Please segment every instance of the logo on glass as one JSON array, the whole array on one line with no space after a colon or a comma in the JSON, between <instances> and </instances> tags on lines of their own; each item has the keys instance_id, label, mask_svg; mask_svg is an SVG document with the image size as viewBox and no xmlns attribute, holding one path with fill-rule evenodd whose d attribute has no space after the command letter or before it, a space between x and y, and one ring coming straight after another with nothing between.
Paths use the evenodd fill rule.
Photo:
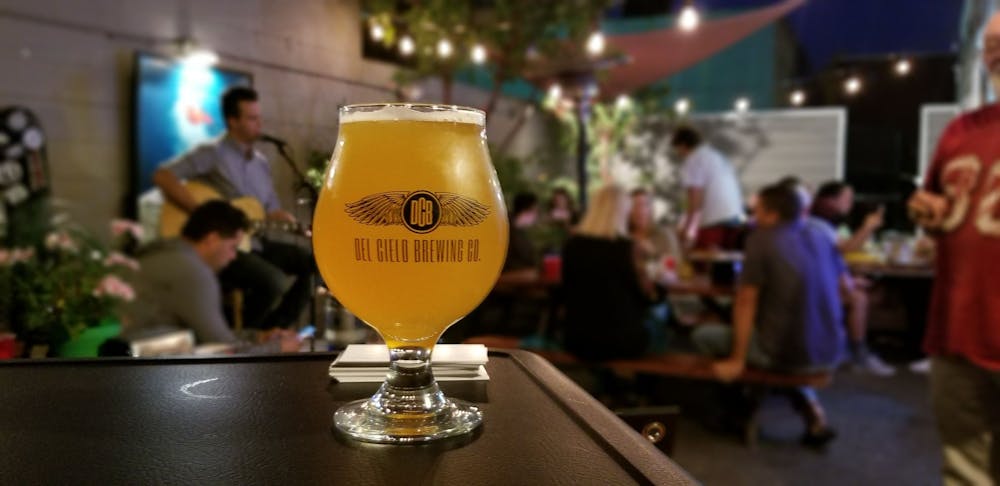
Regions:
<instances>
[{"instance_id":1,"label":"logo on glass","mask_svg":"<svg viewBox=\"0 0 1000 486\"><path fill-rule=\"evenodd\" d=\"M403 223L407 228L416 233L427 233L434 230L440 222L441 212L441 207L438 198L432 193L425 191L416 191L407 196L402 208Z\"/></svg>"},{"instance_id":2,"label":"logo on glass","mask_svg":"<svg viewBox=\"0 0 1000 486\"><path fill-rule=\"evenodd\" d=\"M347 204L345 210L351 218L362 224L379 226L402 225L414 233L423 234L433 231L440 225L451 226L474 226L483 222L489 214L489 207L472 198L452 193L442 192L435 193L421 190L406 193L401 191L372 194Z\"/></svg>"}]
</instances>

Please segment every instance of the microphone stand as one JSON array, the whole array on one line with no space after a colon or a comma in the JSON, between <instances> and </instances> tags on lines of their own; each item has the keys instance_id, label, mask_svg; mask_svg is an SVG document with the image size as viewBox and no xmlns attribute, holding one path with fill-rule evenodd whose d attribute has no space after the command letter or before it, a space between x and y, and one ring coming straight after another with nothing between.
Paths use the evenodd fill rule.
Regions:
<instances>
[{"instance_id":1,"label":"microphone stand","mask_svg":"<svg viewBox=\"0 0 1000 486\"><path fill-rule=\"evenodd\" d=\"M287 144L273 141L269 141L276 147L278 153L292 171L297 180L295 191L297 206L303 199L296 197L304 187L308 192L307 207L310 218L314 214L316 205L318 201L318 190L310 184L289 153ZM311 298L309 304L309 316L310 324L315 327L314 335L310 339L310 350L315 351L314 347L316 335L324 336L326 331L325 324L318 326L315 298L315 294L317 278L315 263L311 268L309 277L310 281L309 285ZM309 248L310 255L314 254L310 243Z\"/></svg>"},{"instance_id":2,"label":"microphone stand","mask_svg":"<svg viewBox=\"0 0 1000 486\"><path fill-rule=\"evenodd\" d=\"M274 143L278 152L296 177L297 179L297 191L304 187L308 190L311 197L311 201L310 210L314 209L315 204L318 200L318 192L315 187L309 184L304 174L303 174L287 151L287 144L281 143Z\"/></svg>"}]
</instances>

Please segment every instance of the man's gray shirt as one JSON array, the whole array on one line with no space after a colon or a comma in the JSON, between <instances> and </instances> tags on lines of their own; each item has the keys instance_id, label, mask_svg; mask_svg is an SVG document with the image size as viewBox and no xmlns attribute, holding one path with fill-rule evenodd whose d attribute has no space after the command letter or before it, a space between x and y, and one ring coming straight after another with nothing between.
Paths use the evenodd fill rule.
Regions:
<instances>
[{"instance_id":1,"label":"man's gray shirt","mask_svg":"<svg viewBox=\"0 0 1000 486\"><path fill-rule=\"evenodd\" d=\"M279 209L281 204L275 191L269 163L264 155L251 147L245 147L230 138L224 136L199 146L163 167L181 179L194 180L206 183L219 191L221 195L229 199L244 196L250 196L256 198L268 212Z\"/></svg>"},{"instance_id":2,"label":"man's gray shirt","mask_svg":"<svg viewBox=\"0 0 1000 486\"><path fill-rule=\"evenodd\" d=\"M757 286L760 292L754 326L761 348L775 363L775 367L790 370L834 366L840 361L845 341L842 317L842 305L839 293L839 280L846 270L843 260L829 236L812 221L804 220L779 225L773 228L757 228L747 240L744 265L740 279L741 284Z\"/></svg>"},{"instance_id":3,"label":"man's gray shirt","mask_svg":"<svg viewBox=\"0 0 1000 486\"><path fill-rule=\"evenodd\" d=\"M155 242L144 249L139 256L140 269L133 283L137 297L128 307L122 338L126 340L140 339L172 331L188 329L194 331L198 343L220 342L233 343L238 341L228 326L222 312L221 289L214 272L198 255L191 244L181 238Z\"/></svg>"}]
</instances>

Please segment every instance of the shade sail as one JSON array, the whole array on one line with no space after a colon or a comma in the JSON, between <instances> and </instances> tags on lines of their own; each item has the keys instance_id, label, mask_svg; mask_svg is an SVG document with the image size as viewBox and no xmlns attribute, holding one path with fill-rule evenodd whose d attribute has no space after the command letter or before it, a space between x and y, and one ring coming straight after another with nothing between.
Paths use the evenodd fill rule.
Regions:
<instances>
[{"instance_id":1,"label":"shade sail","mask_svg":"<svg viewBox=\"0 0 1000 486\"><path fill-rule=\"evenodd\" d=\"M609 70L601 85L601 97L608 98L630 92L688 68L750 35L805 3L805 0L785 0L777 4L746 13L715 20L704 21L695 31L687 32L674 28L656 30L642 33L607 36L607 45L625 54L628 61Z\"/></svg>"}]
</instances>

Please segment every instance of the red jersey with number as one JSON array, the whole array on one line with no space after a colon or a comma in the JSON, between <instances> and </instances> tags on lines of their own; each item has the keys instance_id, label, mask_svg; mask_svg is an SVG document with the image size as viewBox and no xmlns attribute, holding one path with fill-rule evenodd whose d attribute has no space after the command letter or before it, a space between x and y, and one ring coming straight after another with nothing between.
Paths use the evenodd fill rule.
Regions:
<instances>
[{"instance_id":1,"label":"red jersey with number","mask_svg":"<svg viewBox=\"0 0 1000 486\"><path fill-rule=\"evenodd\" d=\"M961 116L950 123L941 138L926 180L925 189L943 195L949 200L949 209L937 241L936 273L924 348L930 355L958 355L984 368L1000 371L1000 104L993 104Z\"/></svg>"}]
</instances>

